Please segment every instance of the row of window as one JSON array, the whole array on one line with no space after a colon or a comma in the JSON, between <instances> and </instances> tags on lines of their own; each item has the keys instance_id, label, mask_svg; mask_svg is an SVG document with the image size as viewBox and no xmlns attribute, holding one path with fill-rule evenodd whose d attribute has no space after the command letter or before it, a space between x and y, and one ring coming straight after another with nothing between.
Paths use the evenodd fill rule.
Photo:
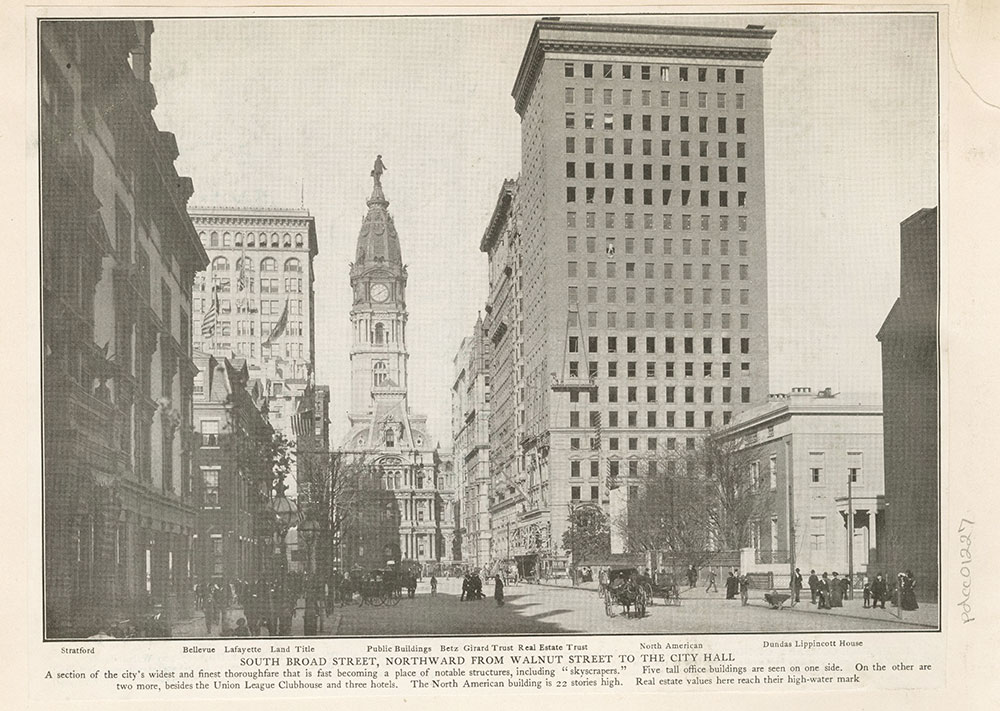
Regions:
<instances>
[{"instance_id":1,"label":"row of window","mask_svg":"<svg viewBox=\"0 0 1000 711\"><path fill-rule=\"evenodd\" d=\"M271 315L279 315L283 312L285 301L272 299L260 299L258 308L258 301L254 299L243 299L235 301L235 313L259 313L264 316ZM303 315L301 299L289 299L287 302L289 315ZM218 303L218 314L228 314L233 312L233 302L229 299L219 298ZM204 313L210 302L207 298L194 298L193 305L196 313Z\"/></svg>"},{"instance_id":2,"label":"row of window","mask_svg":"<svg viewBox=\"0 0 1000 711\"><path fill-rule=\"evenodd\" d=\"M610 329L624 328L629 329L644 327L648 329L657 328L657 316L656 312L639 313L632 311L625 312L624 323L620 324L617 311L607 311L605 325ZM701 329L708 330L715 328L715 315L711 312L703 312L701 316ZM696 329L696 314L692 312L686 312L681 315L684 329ZM733 319L731 313L719 313L719 326L723 331L732 328ZM663 314L662 325L665 329L676 329L676 321L674 312L667 312ZM587 325L595 329L599 324L599 311L587 311ZM750 329L750 317L748 313L740 313L739 318L739 330L746 330ZM749 293L745 298L749 302ZM639 325L641 319L644 326Z\"/></svg>"},{"instance_id":3,"label":"row of window","mask_svg":"<svg viewBox=\"0 0 1000 711\"><path fill-rule=\"evenodd\" d=\"M599 288L595 286L587 286L585 290L586 304L600 304L599 297ZM637 304L640 290L634 287L624 287L625 304ZM656 287L647 287L642 290L643 303L647 305L656 304ZM569 286L567 294L568 304L580 304L580 289L584 287ZM618 303L618 287L608 286L605 289L605 303L612 304ZM695 305L695 288L685 288L681 290L684 305ZM711 288L702 288L700 305L712 305L715 291ZM666 287L662 289L663 303L667 305L674 305L674 287ZM721 305L732 305L732 289L720 289L719 293ZM750 298L749 289L739 289L739 305L749 305ZM729 279L727 274L724 278Z\"/></svg>"},{"instance_id":4,"label":"row of window","mask_svg":"<svg viewBox=\"0 0 1000 711\"><path fill-rule=\"evenodd\" d=\"M571 360L568 363L568 375L572 378L581 377L582 367L587 367L587 376L592 379L599 377L599 361L590 361L584 364L579 361ZM637 378L637 361L630 361L626 363L626 369L623 376L619 375L618 361L608 361L607 366L607 377L612 378L622 377L631 378ZM702 364L702 377L714 377L714 362L705 360ZM645 364L646 378L658 378L656 363L648 360ZM695 378L695 362L684 362L684 378ZM665 362L663 377L668 379L676 377L675 372L674 362ZM732 374L732 363L728 361L721 363L721 374L723 378L730 378ZM750 373L750 362L741 362L740 367L741 372ZM571 391L570 396L571 402L577 402L578 393ZM591 391L590 402L597 402L597 396L596 391Z\"/></svg>"},{"instance_id":5,"label":"row of window","mask_svg":"<svg viewBox=\"0 0 1000 711\"><path fill-rule=\"evenodd\" d=\"M217 271L230 271L230 261L224 256L218 256L211 261L211 270ZM238 258L235 262L234 268L238 271L254 271L255 267L255 260L248 258ZM266 257L260 260L260 272L271 272L278 271L278 264L276 259L272 257ZM301 261L297 258L288 258L284 263L283 272L289 272L302 273Z\"/></svg>"},{"instance_id":6,"label":"row of window","mask_svg":"<svg viewBox=\"0 0 1000 711\"><path fill-rule=\"evenodd\" d=\"M678 388L674 386L667 386L660 388L656 386L647 386L643 388L636 386L629 386L621 388L617 386L608 386L606 395L608 403L618 403L621 395L626 402L639 402L639 396L644 388L645 399L642 401L649 403L658 401L658 396L662 390L664 403L673 403L678 400ZM708 404L715 402L716 389L712 386L702 386L700 402ZM695 403L698 392L694 386L686 386L681 389L681 394L685 403ZM721 402L725 403L732 402L732 387L726 386L721 388ZM589 391L589 402L594 403L599 401L599 391L595 388ZM579 396L577 391L570 391L571 402L579 402Z\"/></svg>"},{"instance_id":7,"label":"row of window","mask_svg":"<svg viewBox=\"0 0 1000 711\"><path fill-rule=\"evenodd\" d=\"M713 410L706 410L702 412L702 424L696 424L696 411L684 411L683 425L677 424L676 411L666 411L664 420L658 418L658 411L650 410L645 413L645 427L650 428L664 427L669 428L679 427L692 428L699 427L710 428L714 426L715 422ZM626 412L626 420L625 424L619 424L618 411L611 410L608 414L607 424L599 425L600 419L595 420L594 416L601 413L591 411L589 424L581 425L581 413L573 411L569 413L569 428L575 428L587 427L592 428L599 426L610 428L626 427L633 428L639 427L639 412L632 410ZM750 403L750 387L742 387L740 395L740 403ZM723 423L727 425L730 421L731 411L723 411Z\"/></svg>"},{"instance_id":8,"label":"row of window","mask_svg":"<svg viewBox=\"0 0 1000 711\"><path fill-rule=\"evenodd\" d=\"M637 353L641 342L637 336L625 336L625 353ZM590 336L586 338L587 353L599 353L600 340L599 336ZM645 354L657 353L657 336L645 336ZM577 336L570 336L568 340L568 349L570 353L579 353L583 340ZM695 351L695 337L683 337L682 342L683 352L692 355ZM607 336L607 353L617 353L619 340L617 336ZM713 352L714 341L712 337L702 337L702 352L709 355ZM674 336L666 336L664 340L664 353L674 353L676 344ZM739 339L740 354L750 354L750 337L743 337ZM726 354L732 352L732 339L728 337L721 337L721 353Z\"/></svg>"},{"instance_id":9,"label":"row of window","mask_svg":"<svg viewBox=\"0 0 1000 711\"><path fill-rule=\"evenodd\" d=\"M689 182L693 181L691 165L680 165L679 174L672 170L673 166L669 164L661 164L660 177L661 181L670 181L678 178L682 182ZM595 162L583 162L583 177L587 179L597 179ZM717 169L717 181L721 183L729 183L730 173L730 166L720 165ZM698 181L703 182L710 182L711 166L694 166L698 171ZM603 179L615 179L615 162L606 162L603 166ZM567 161L565 165L566 178L577 179L577 163L573 161ZM647 163L642 165L642 180L653 180L653 164ZM735 173L736 183L746 183L746 167L738 166ZM623 180L634 180L633 164L624 164ZM625 187L625 191L633 189Z\"/></svg>"},{"instance_id":10,"label":"row of window","mask_svg":"<svg viewBox=\"0 0 1000 711\"><path fill-rule=\"evenodd\" d=\"M646 437L646 451L657 451L659 444L658 437ZM628 451L638 451L640 438L636 437L626 438ZM673 437L667 437L665 443L666 450L674 452L677 448L677 439ZM685 450L690 451L696 451L696 438L690 437L685 439ZM581 438L573 436L570 440L570 450L576 451L581 449ZM591 450L601 449L601 439L596 437L589 437L589 446ZM619 437L609 437L607 449L619 450Z\"/></svg>"},{"instance_id":11,"label":"row of window","mask_svg":"<svg viewBox=\"0 0 1000 711\"><path fill-rule=\"evenodd\" d=\"M742 208L747 206L748 195L746 191L737 191L735 197L735 205L730 205L730 191L721 190L716 192L717 198L716 205L721 208L725 208L733 206ZM698 195L698 207L712 207L711 190L699 190ZM586 204L592 204L596 203L597 188L593 186L588 186L583 189L583 199ZM669 206L673 197L679 191L663 188L660 193L660 205ZM637 204L635 192L633 188L624 188L621 193L625 205ZM693 190L683 188L680 192L680 206L694 205L691 201ZM576 203L578 198L578 188L574 186L566 186L566 203ZM654 190L646 187L642 192L642 205L654 205ZM604 187L604 204L614 204L616 188L612 187ZM607 213L605 227L614 228L614 213ZM687 177L681 180L691 180Z\"/></svg>"},{"instance_id":12,"label":"row of window","mask_svg":"<svg viewBox=\"0 0 1000 711\"><path fill-rule=\"evenodd\" d=\"M724 110L733 107L738 110L744 110L746 106L746 95L742 93L728 94L724 92L715 92L715 109ZM710 102L710 95L708 91L697 92L679 91L678 96L678 107L683 108L691 107L691 93L695 94L697 108L708 109ZM567 86L564 91L564 100L566 104L575 104L577 97L580 93L578 87ZM591 87L582 87L583 104L592 106L595 102L595 89ZM620 90L620 103L624 106L633 106L633 90L626 88ZM610 106L614 104L614 89L610 88L600 89L603 105ZM652 91L642 89L639 93L641 106L652 107ZM661 89L659 99L659 107L670 107L670 91ZM734 99L731 103L730 96Z\"/></svg>"},{"instance_id":13,"label":"row of window","mask_svg":"<svg viewBox=\"0 0 1000 711\"><path fill-rule=\"evenodd\" d=\"M223 232L221 236L218 232L213 231L208 235L203 231L198 234L204 246L211 248L237 246L252 246L267 247L269 243L271 247L291 247L293 243L293 236L286 232L280 239L278 233L271 233L270 240L267 234L262 232L258 234L248 233L244 236L243 232L236 232L234 236L231 232ZM304 237L302 233L294 234L294 245L301 248L304 244Z\"/></svg>"},{"instance_id":14,"label":"row of window","mask_svg":"<svg viewBox=\"0 0 1000 711\"><path fill-rule=\"evenodd\" d=\"M596 229L597 212L586 212L585 217L585 228ZM731 221L729 215L718 215L718 231L728 231ZM682 214L681 219L681 229L688 232L692 229L693 222L691 214ZM665 212L662 216L662 230L673 230L673 215ZM650 213L643 213L643 229L654 229L654 215ZM635 228L635 213L624 213L624 228L629 229ZM567 216L567 227L576 229L578 221L576 211L568 211ZM711 215L701 215L699 223L702 232L710 229ZM663 237L662 250L664 254L672 254L673 239ZM747 216L740 214L737 218L738 231L746 231L748 226ZM652 255L654 246L653 238L647 237L644 242L644 253ZM617 213L605 213L605 225L615 226ZM632 254L634 250L634 238L625 238L626 254ZM682 245L685 254L690 254L691 239L684 239ZM588 252L594 252L589 242L596 237L588 236ZM613 253L613 237L608 237L610 249ZM575 236L570 236L568 240L576 240ZM722 244L729 244L725 240Z\"/></svg>"},{"instance_id":15,"label":"row of window","mask_svg":"<svg viewBox=\"0 0 1000 711\"><path fill-rule=\"evenodd\" d=\"M681 82L696 81L703 83L709 81L710 67L698 67L658 65L640 64L637 77L641 80L652 80L653 76L658 76L660 81L671 81L671 69L675 71L676 80ZM595 78L595 68L602 79L616 79L616 68L620 79L629 80L634 78L634 65L630 64L601 63L583 62L582 67L582 78ZM726 83L729 77L737 84L744 84L745 69L733 68L731 75L728 68L716 67L714 75L716 83ZM564 62L564 77L573 78L577 76L577 62Z\"/></svg>"},{"instance_id":16,"label":"row of window","mask_svg":"<svg viewBox=\"0 0 1000 711\"><path fill-rule=\"evenodd\" d=\"M699 157L726 159L730 158L728 141L715 141L715 155L711 151L712 142L707 140L698 140L696 145ZM681 139L676 142L681 157L692 156L694 147L690 139ZM583 138L583 152L588 155L596 154L597 137L587 136ZM669 139L660 139L660 157L671 157L675 141ZM615 155L615 138L605 136L602 140L603 155ZM577 136L566 136L565 147L567 154L577 154ZM623 155L634 155L634 139L624 137L621 144ZM641 151L644 156L653 156L653 139L641 139ZM736 144L736 159L746 158L746 143L739 140ZM631 176L630 164L626 163L625 168L627 177Z\"/></svg>"},{"instance_id":17,"label":"row of window","mask_svg":"<svg viewBox=\"0 0 1000 711\"><path fill-rule=\"evenodd\" d=\"M634 115L625 113L621 115L621 129L625 131L639 130L647 132L653 131L654 122L652 114L640 114L637 121L633 121ZM658 123L660 132L676 131L682 133L694 132L690 115L680 115L671 130L671 114L660 114ZM728 134L730 125L728 116L718 116L715 122L715 132L719 134ZM596 113L584 111L582 129L591 130L597 126ZM607 131L615 130L615 113L607 112L603 116L600 126ZM697 133L709 133L711 123L709 116L697 116ZM573 112L565 112L565 129L577 129L577 114ZM746 133L746 119L738 116L735 120L735 134L742 135ZM632 151L624 149L626 145L631 146L632 138L623 138L623 151L627 156ZM613 153L613 143L611 149L605 148L606 153ZM669 147L666 152L662 155L669 155Z\"/></svg>"},{"instance_id":18,"label":"row of window","mask_svg":"<svg viewBox=\"0 0 1000 711\"><path fill-rule=\"evenodd\" d=\"M567 277L574 278L582 276L579 262L570 259L567 263ZM618 262L609 261L605 263L605 278L615 278L619 277ZM636 279L638 274L636 262L624 262L624 278L629 279ZM684 280L694 280L694 263L682 263L680 272ZM656 267L654 263L647 262L642 265L644 278L649 279L656 279ZM729 280L732 272L731 265L727 263L718 265L719 278L725 281ZM708 280L713 278L713 265L709 263L702 263L700 272L702 280ZM662 279L674 279L674 263L662 263ZM586 262L588 278L598 278L596 261ZM740 280L745 280L749 278L749 265L744 264L737 265ZM747 255L747 244L744 240L740 242L741 256Z\"/></svg>"}]
</instances>

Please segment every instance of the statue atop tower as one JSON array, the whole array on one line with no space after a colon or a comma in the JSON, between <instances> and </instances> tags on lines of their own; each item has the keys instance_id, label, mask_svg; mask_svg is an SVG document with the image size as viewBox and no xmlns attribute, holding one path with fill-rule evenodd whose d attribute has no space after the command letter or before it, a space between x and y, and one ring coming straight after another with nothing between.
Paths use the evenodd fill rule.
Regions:
<instances>
[{"instance_id":1,"label":"statue atop tower","mask_svg":"<svg viewBox=\"0 0 1000 711\"><path fill-rule=\"evenodd\" d=\"M374 179L374 186L381 188L381 176L387 169L382 160L381 154L378 154L374 164L373 170L371 171L371 175Z\"/></svg>"}]
</instances>

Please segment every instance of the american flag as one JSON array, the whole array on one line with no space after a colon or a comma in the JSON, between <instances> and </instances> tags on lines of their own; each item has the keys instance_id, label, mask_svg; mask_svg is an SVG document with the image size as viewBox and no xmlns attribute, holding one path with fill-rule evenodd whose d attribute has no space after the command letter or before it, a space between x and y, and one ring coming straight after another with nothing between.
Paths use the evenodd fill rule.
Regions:
<instances>
[{"instance_id":1,"label":"american flag","mask_svg":"<svg viewBox=\"0 0 1000 711\"><path fill-rule=\"evenodd\" d=\"M219 306L219 300L217 290L213 285L211 303L203 318L202 327L202 336L205 338L213 338L218 320Z\"/></svg>"}]
</instances>

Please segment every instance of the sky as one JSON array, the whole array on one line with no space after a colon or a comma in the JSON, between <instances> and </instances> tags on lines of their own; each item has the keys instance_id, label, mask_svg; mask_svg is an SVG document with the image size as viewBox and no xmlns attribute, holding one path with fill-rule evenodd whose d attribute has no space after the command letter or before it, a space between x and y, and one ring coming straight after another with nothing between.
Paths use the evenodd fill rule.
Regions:
<instances>
[{"instance_id":1,"label":"sky","mask_svg":"<svg viewBox=\"0 0 1000 711\"><path fill-rule=\"evenodd\" d=\"M487 259L478 246L504 179L516 177L520 169L520 124L510 92L536 15L486 17L161 19L153 22L152 77L158 101L154 116L160 129L175 133L179 147L178 172L194 179L193 206L307 207L315 217L320 252L315 261L317 382L331 386L332 442L346 432L349 391L350 305L349 270L371 187L370 169L377 153L388 167L382 181L408 266L408 335L411 410L427 414L433 438L450 449L450 399L456 349L471 332L488 294ZM934 15L897 14L725 15L619 15L611 21L733 27L760 24L777 31L764 70L765 160L769 309L770 392L785 392L799 385L845 392L881 392L880 348L875 336L899 291L899 221L938 202L937 26Z\"/></svg>"}]
</instances>

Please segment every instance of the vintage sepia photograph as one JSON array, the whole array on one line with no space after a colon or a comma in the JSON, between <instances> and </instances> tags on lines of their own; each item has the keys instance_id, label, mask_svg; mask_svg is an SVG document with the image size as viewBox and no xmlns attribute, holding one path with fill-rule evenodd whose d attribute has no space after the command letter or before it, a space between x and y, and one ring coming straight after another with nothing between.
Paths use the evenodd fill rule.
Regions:
<instances>
[{"instance_id":1,"label":"vintage sepia photograph","mask_svg":"<svg viewBox=\"0 0 1000 711\"><path fill-rule=\"evenodd\" d=\"M42 640L313 638L939 632L942 624L939 303L941 103L937 11L742 14L69 17L36 21L43 470L29 474L42 501Z\"/></svg>"}]
</instances>

